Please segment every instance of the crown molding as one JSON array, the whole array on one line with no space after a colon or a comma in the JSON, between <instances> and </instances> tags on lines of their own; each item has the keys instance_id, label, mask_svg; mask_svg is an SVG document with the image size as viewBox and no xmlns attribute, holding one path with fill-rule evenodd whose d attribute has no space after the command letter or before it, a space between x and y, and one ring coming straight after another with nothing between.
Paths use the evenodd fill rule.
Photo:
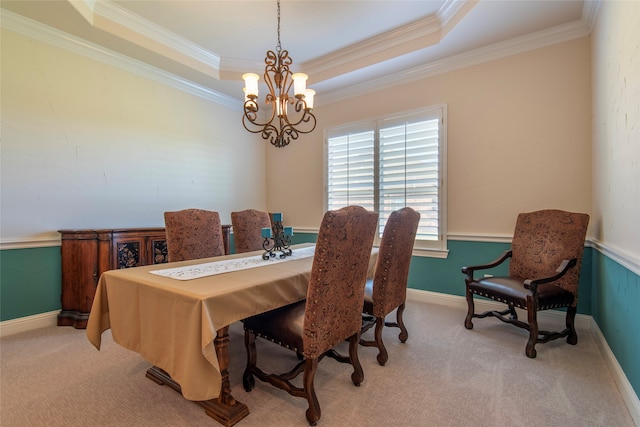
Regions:
<instances>
[{"instance_id":1,"label":"crown molding","mask_svg":"<svg viewBox=\"0 0 640 427\"><path fill-rule=\"evenodd\" d=\"M302 69L311 74L316 75L331 69L339 67L349 63L353 63L363 58L367 58L391 49L400 48L404 45L415 41L419 41L422 49L436 43L428 40L430 35L439 33L441 28L438 19L432 15L367 39L330 53L318 58L306 62L301 65ZM436 42L440 40L438 36ZM426 40L421 43L420 40Z\"/></svg>"},{"instance_id":2,"label":"crown molding","mask_svg":"<svg viewBox=\"0 0 640 427\"><path fill-rule=\"evenodd\" d=\"M602 0L585 0L583 5L583 9L582 20L588 28L589 34L592 32L595 25L597 16L599 11Z\"/></svg>"},{"instance_id":3,"label":"crown molding","mask_svg":"<svg viewBox=\"0 0 640 427\"><path fill-rule=\"evenodd\" d=\"M1 23L2 27L19 34L106 64L174 88L190 94L198 96L212 102L237 111L241 111L241 100L220 93L160 69L115 52L77 37L14 13L2 8L2 18Z\"/></svg>"},{"instance_id":4,"label":"crown molding","mask_svg":"<svg viewBox=\"0 0 640 427\"><path fill-rule=\"evenodd\" d=\"M423 18L330 53L301 64L301 69L313 76L315 82L321 81L383 61L437 44L441 41L448 30L448 25L463 17L477 2L464 0L447 0L435 14Z\"/></svg>"},{"instance_id":5,"label":"crown molding","mask_svg":"<svg viewBox=\"0 0 640 427\"><path fill-rule=\"evenodd\" d=\"M259 69L262 64L247 60L221 57L174 33L133 13L109 0L79 0L70 2L89 24L104 31L143 47L188 67L219 79L231 76L249 69ZM316 81L326 80L349 71L353 71L396 56L437 44L450 28L446 28L450 23L454 23L471 9L478 2L469 0L446 0L440 9L434 14L310 61L300 64L300 69L313 75Z\"/></svg>"},{"instance_id":6,"label":"crown molding","mask_svg":"<svg viewBox=\"0 0 640 427\"><path fill-rule=\"evenodd\" d=\"M219 78L221 60L219 56L184 38L138 15L132 13L109 0L81 0L69 2L85 19L90 25L129 41L205 74Z\"/></svg>"},{"instance_id":7,"label":"crown molding","mask_svg":"<svg viewBox=\"0 0 640 427\"><path fill-rule=\"evenodd\" d=\"M601 0L586 0L581 20L432 62L410 69L383 76L336 90L317 95L316 102L318 106L332 103L371 92L403 84L535 49L586 36L590 33L595 21ZM130 58L61 31L3 9L2 26L13 31L38 40L111 65L200 97L234 110L241 111L241 101L210 89L139 61ZM345 64L349 55L355 56L378 53L382 50L408 43L418 38L436 34L463 10L473 6L475 2L467 1L448 0L435 15L416 21L340 51L331 59L326 57L306 63L305 72L309 66L322 70ZM108 17L110 21L126 22L129 27L141 27L136 32L158 40L164 40L175 49L182 49L195 55L202 54L203 60L224 73L237 72L260 68L262 64L255 61L219 58L185 40L183 44L171 33L109 2L90 0L84 0L78 4L86 7L80 13L94 21L102 17Z\"/></svg>"},{"instance_id":8,"label":"crown molding","mask_svg":"<svg viewBox=\"0 0 640 427\"><path fill-rule=\"evenodd\" d=\"M589 30L583 19L573 22L495 44L421 65L407 70L386 75L334 91L322 93L318 98L318 105L324 105L372 92L408 83L441 74L495 60L536 49L588 36Z\"/></svg>"},{"instance_id":9,"label":"crown molding","mask_svg":"<svg viewBox=\"0 0 640 427\"><path fill-rule=\"evenodd\" d=\"M472 1L464 0L463 1L457 0L446 0L439 10L436 12L436 16L440 23L441 27L446 27L449 22L458 15L458 14L463 7L468 4L473 4L477 3L477 0Z\"/></svg>"}]
</instances>

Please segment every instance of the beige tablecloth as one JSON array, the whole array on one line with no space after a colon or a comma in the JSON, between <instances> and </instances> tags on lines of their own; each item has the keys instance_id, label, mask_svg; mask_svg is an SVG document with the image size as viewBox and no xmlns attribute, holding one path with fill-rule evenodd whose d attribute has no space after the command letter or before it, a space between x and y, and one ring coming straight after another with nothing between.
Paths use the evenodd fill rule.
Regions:
<instances>
[{"instance_id":1,"label":"beige tablecloth","mask_svg":"<svg viewBox=\"0 0 640 427\"><path fill-rule=\"evenodd\" d=\"M99 350L102 332L111 327L114 341L125 348L138 352L149 362L166 371L181 387L183 396L190 400L208 400L218 397L221 389L221 374L213 342L218 330L238 320L305 299L313 257L272 264L266 262L264 267L236 271L185 281L177 280L148 273L153 270L192 265L219 260L259 255L261 251L242 254L119 270L107 271L100 277L86 331L88 339ZM370 275L373 271L376 256L371 256ZM293 245L292 250L311 244Z\"/></svg>"}]
</instances>

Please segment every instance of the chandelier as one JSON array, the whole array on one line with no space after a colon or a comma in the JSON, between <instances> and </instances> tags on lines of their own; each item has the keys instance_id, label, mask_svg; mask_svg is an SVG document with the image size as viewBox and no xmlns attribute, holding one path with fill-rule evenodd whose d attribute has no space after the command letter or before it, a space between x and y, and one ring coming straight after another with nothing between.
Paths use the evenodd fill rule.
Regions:
<instances>
[{"instance_id":1,"label":"chandelier","mask_svg":"<svg viewBox=\"0 0 640 427\"><path fill-rule=\"evenodd\" d=\"M293 61L286 50L282 50L280 39L280 0L277 0L277 41L276 52L270 50L266 53L264 79L269 91L265 97L266 111L260 111L258 100L258 85L259 75L252 73L247 73L242 76L245 83L244 91L245 95L243 119L243 125L249 132L258 133L276 147L284 147L301 134L311 133L316 127L316 119L312 112L315 91L306 88L307 75L302 73L292 73L289 68ZM293 96L289 95L293 85Z\"/></svg>"}]
</instances>

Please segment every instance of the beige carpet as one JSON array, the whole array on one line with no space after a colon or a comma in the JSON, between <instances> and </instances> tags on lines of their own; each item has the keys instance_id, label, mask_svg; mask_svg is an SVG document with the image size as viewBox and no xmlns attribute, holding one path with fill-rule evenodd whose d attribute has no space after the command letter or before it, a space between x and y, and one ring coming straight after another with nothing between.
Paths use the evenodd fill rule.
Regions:
<instances>
[{"instance_id":1,"label":"beige carpet","mask_svg":"<svg viewBox=\"0 0 640 427\"><path fill-rule=\"evenodd\" d=\"M464 310L409 301L405 314L410 336L406 344L399 344L396 329L386 329L384 337L391 357L383 368L375 360L377 349L360 347L360 357L366 377L360 388L351 383L349 366L327 358L321 363L316 378L316 388L322 411L319 426L600 426L634 426L590 331L580 330L578 346L570 346L561 340L537 346L538 358L531 360L524 355L525 332L491 318L476 320L474 331L463 327ZM40 426L218 426L199 406L186 400L166 386L159 386L144 377L150 365L138 355L114 344L108 331L103 335L103 348L98 352L86 339L84 331L66 327L50 327L6 337L1 339L0 422L1 427ZM256 380L256 388L248 394L242 388L241 377L246 359L240 323L231 326L231 379L234 396L248 405L251 413L237 426L305 426L306 401ZM260 340L258 365L276 365L281 355L294 363L296 355Z\"/></svg>"}]
</instances>

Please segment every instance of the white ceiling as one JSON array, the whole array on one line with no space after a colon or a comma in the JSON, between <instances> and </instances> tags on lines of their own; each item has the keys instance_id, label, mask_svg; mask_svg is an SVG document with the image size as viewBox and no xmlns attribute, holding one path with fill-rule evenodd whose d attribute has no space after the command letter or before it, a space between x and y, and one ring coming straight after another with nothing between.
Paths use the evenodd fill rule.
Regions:
<instances>
[{"instance_id":1,"label":"white ceiling","mask_svg":"<svg viewBox=\"0 0 640 427\"><path fill-rule=\"evenodd\" d=\"M487 56L502 50L530 48L588 34L590 18L598 2L578 0L487 0L477 1L455 0L406 1L358 0L281 0L281 45L293 59L292 70L309 73L308 86L316 90L318 104L367 82L382 84L417 74L481 54ZM275 50L277 41L277 6L275 0L243 1L191 0L70 0L18 1L2 0L2 9L45 24L97 45L171 73L194 84L238 100L242 99L242 72L250 72L264 73L264 58L267 50Z\"/></svg>"}]
</instances>

